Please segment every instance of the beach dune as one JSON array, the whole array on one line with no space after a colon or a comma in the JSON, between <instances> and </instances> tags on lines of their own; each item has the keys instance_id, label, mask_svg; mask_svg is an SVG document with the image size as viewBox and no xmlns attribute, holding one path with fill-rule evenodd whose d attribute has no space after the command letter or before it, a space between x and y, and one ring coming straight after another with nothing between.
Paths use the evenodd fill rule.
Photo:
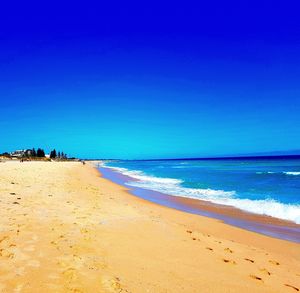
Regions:
<instances>
[{"instance_id":1,"label":"beach dune","mask_svg":"<svg viewBox=\"0 0 300 293\"><path fill-rule=\"evenodd\" d=\"M227 225L217 220L182 212L148 202L129 194L125 188L102 178L100 173L90 164L83 165L76 162L6 162L0 164L0 292L129 292L133 293L190 292L300 292L300 248L299 244L265 236Z\"/></svg>"}]
</instances>

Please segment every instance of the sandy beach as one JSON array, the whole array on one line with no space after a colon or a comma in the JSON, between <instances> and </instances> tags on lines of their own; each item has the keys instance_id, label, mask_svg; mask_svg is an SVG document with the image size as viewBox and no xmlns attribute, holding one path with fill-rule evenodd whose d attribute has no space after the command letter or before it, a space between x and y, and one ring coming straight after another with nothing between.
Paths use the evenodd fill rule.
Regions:
<instances>
[{"instance_id":1,"label":"sandy beach","mask_svg":"<svg viewBox=\"0 0 300 293\"><path fill-rule=\"evenodd\" d=\"M214 219L182 212L155 204L133 196L123 187L101 177L100 173L90 164L83 165L76 162L0 162L0 213L1 218L0 231L0 292L129 292L133 293L188 292L300 292L300 244L269 237L228 225Z\"/></svg>"}]
</instances>

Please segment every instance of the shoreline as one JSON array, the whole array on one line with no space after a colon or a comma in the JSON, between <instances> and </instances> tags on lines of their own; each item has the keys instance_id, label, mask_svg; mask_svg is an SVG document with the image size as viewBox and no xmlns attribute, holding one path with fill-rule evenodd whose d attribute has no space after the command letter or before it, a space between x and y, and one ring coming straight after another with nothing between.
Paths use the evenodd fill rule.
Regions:
<instances>
[{"instance_id":1,"label":"shoreline","mask_svg":"<svg viewBox=\"0 0 300 293\"><path fill-rule=\"evenodd\" d=\"M133 195L124 187L104 178L98 170L91 165L72 162L12 162L0 164L0 253L0 292L36 292L63 293L67 292L90 293L96 292L111 293L123 292L132 293L142 293L149 292L162 293L231 292L236 293L295 292L299 290L300 272L300 263L299 244L269 237L232 226L215 219L183 212L153 203Z\"/></svg>"},{"instance_id":2,"label":"shoreline","mask_svg":"<svg viewBox=\"0 0 300 293\"><path fill-rule=\"evenodd\" d=\"M300 243L300 225L293 222L265 215L251 213L231 206L217 204L207 201L178 196L170 195L155 191L137 187L125 185L130 180L137 180L114 170L108 167L100 167L96 165L96 168L99 169L103 176L108 179L129 189L129 193L154 203L178 210L193 214L204 216L220 220L227 224L247 230L268 236L297 243Z\"/></svg>"}]
</instances>

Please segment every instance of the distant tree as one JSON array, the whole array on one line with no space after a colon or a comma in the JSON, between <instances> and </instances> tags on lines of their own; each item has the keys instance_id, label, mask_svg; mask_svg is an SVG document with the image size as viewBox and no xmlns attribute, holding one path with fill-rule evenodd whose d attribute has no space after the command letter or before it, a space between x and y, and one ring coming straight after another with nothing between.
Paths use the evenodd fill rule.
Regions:
<instances>
[{"instance_id":1,"label":"distant tree","mask_svg":"<svg viewBox=\"0 0 300 293\"><path fill-rule=\"evenodd\" d=\"M61 158L61 154L59 150L58 153L58 158Z\"/></svg>"},{"instance_id":2,"label":"distant tree","mask_svg":"<svg viewBox=\"0 0 300 293\"><path fill-rule=\"evenodd\" d=\"M53 149L50 153L50 158L51 158L55 159L57 155L56 152L55 148L54 151Z\"/></svg>"},{"instance_id":3,"label":"distant tree","mask_svg":"<svg viewBox=\"0 0 300 293\"><path fill-rule=\"evenodd\" d=\"M37 157L45 157L45 153L43 149L39 148L38 148L36 153Z\"/></svg>"},{"instance_id":4,"label":"distant tree","mask_svg":"<svg viewBox=\"0 0 300 293\"><path fill-rule=\"evenodd\" d=\"M37 155L35 148L33 148L31 154L32 157L36 157Z\"/></svg>"},{"instance_id":5,"label":"distant tree","mask_svg":"<svg viewBox=\"0 0 300 293\"><path fill-rule=\"evenodd\" d=\"M64 152L61 153L61 158L64 159L65 159Z\"/></svg>"}]
</instances>

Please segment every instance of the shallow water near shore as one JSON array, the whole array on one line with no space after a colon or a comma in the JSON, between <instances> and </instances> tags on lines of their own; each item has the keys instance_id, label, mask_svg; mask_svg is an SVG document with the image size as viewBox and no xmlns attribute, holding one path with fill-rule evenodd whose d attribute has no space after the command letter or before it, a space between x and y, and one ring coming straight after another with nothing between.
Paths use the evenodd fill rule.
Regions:
<instances>
[{"instance_id":1,"label":"shallow water near shore","mask_svg":"<svg viewBox=\"0 0 300 293\"><path fill-rule=\"evenodd\" d=\"M167 193L167 189L161 191L149 188L149 184L145 184L145 175L137 170L132 171L121 167L116 167L109 163L109 166L103 165L99 166L100 171L104 177L116 183L123 185L130 189L130 193L134 195L155 203L186 212L214 218L221 220L228 224L265 235L295 242L300 243L300 225L293 222L264 215L255 214L247 211L243 211L228 204L221 204L212 202L205 198L201 199L185 196L170 194ZM168 178L154 177L154 180L158 181L159 186L174 184L177 179L176 184L181 184L177 178ZM217 190L208 191L208 196L218 196ZM231 193L222 190L226 196L231 196ZM297 216L297 204L291 208L295 208L296 216ZM285 175L288 176L298 176L296 175ZM295 170L295 165L291 167ZM115 163L120 165L120 162ZM150 183L153 184L153 179Z\"/></svg>"},{"instance_id":2,"label":"shallow water near shore","mask_svg":"<svg viewBox=\"0 0 300 293\"><path fill-rule=\"evenodd\" d=\"M290 158L280 157L276 159L272 158L264 158L248 158L197 160L183 160L129 161L114 161L106 162L105 166L112 168L116 171L128 176L134 179L128 180L127 185L156 191L170 195L209 201L218 204L232 206L245 211L274 217L294 222L300 224L300 158Z\"/></svg>"}]
</instances>

